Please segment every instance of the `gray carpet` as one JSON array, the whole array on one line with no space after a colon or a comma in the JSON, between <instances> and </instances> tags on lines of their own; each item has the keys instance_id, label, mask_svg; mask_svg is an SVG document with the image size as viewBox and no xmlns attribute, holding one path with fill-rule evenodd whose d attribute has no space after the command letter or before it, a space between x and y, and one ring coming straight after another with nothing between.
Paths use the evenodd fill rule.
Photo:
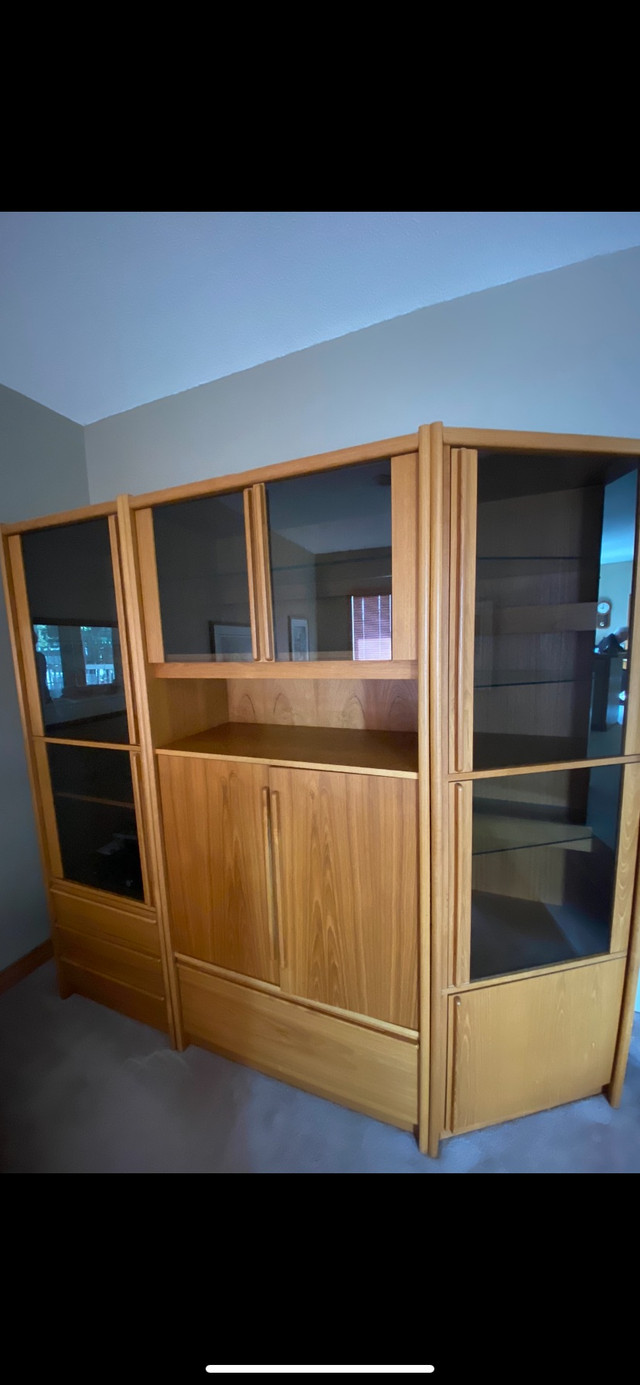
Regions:
<instances>
[{"instance_id":1,"label":"gray carpet","mask_svg":"<svg viewBox=\"0 0 640 1385\"><path fill-rule=\"evenodd\" d=\"M640 1015L637 1019L621 1109L613 1111L601 1096L443 1142L438 1162L420 1155L412 1136L261 1075L193 1046L180 1055L169 1048L163 1035L81 997L58 999L53 963L48 963L0 998L0 1107L2 1115L2 1173L640 1173Z\"/></svg>"}]
</instances>

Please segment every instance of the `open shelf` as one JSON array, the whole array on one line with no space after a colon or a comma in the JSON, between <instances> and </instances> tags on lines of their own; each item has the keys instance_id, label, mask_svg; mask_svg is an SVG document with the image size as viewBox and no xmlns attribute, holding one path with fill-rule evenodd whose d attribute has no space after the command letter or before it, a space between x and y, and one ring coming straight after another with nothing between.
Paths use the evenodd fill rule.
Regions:
<instances>
[{"instance_id":1,"label":"open shelf","mask_svg":"<svg viewBox=\"0 0 640 1385\"><path fill-rule=\"evenodd\" d=\"M247 723L225 723L194 735L188 736L159 749L159 754L192 755L229 760L251 760L258 763L304 768L316 768L368 773L405 778L418 778L418 736L412 732L373 731L323 727L287 726Z\"/></svg>"}]
</instances>

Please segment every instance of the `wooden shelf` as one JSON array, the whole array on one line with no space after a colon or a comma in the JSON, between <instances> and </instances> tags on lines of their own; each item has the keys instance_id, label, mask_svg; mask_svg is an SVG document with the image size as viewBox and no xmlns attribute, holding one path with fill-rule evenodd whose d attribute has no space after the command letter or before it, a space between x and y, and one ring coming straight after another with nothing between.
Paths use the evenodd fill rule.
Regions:
<instances>
[{"instance_id":1,"label":"wooden shelf","mask_svg":"<svg viewBox=\"0 0 640 1385\"><path fill-rule=\"evenodd\" d=\"M418 668L416 660L364 661L344 660L291 662L261 660L242 662L199 662L196 655L189 662L150 663L150 670L153 677L161 679L211 678L236 679L338 679L408 679L417 678Z\"/></svg>"},{"instance_id":2,"label":"wooden shelf","mask_svg":"<svg viewBox=\"0 0 640 1385\"><path fill-rule=\"evenodd\" d=\"M418 779L418 736L412 732L368 731L322 727L284 726L249 723L226 723L200 733L180 739L159 750L159 754L190 755L228 760L251 760L258 763L304 768L317 768Z\"/></svg>"}]
</instances>

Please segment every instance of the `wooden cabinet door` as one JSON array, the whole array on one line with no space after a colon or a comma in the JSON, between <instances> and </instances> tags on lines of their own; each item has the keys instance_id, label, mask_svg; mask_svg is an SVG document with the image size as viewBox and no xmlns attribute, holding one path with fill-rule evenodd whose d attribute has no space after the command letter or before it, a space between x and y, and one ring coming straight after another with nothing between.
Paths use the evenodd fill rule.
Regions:
<instances>
[{"instance_id":1,"label":"wooden cabinet door","mask_svg":"<svg viewBox=\"0 0 640 1385\"><path fill-rule=\"evenodd\" d=\"M417 1027L417 787L416 780L328 771L271 768L269 773L281 946L281 986L289 993L406 1027Z\"/></svg>"},{"instance_id":2,"label":"wooden cabinet door","mask_svg":"<svg viewBox=\"0 0 640 1385\"><path fill-rule=\"evenodd\" d=\"M174 950L248 976L278 983L275 941L270 924L270 882L266 851L268 769L263 765L160 754L159 759Z\"/></svg>"},{"instance_id":3,"label":"wooden cabinet door","mask_svg":"<svg viewBox=\"0 0 640 1385\"><path fill-rule=\"evenodd\" d=\"M448 1128L455 1134L593 1095L610 1081L618 1026L625 965L624 957L469 991L450 997L449 1027L452 1038L452 1079L450 1084Z\"/></svg>"}]
</instances>

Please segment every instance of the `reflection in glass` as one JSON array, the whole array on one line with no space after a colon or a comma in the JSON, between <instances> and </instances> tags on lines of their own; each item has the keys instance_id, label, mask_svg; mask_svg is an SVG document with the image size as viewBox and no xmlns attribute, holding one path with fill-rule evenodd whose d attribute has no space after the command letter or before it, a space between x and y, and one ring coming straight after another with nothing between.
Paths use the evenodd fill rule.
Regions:
<instances>
[{"instance_id":1,"label":"reflection in glass","mask_svg":"<svg viewBox=\"0 0 640 1385\"><path fill-rule=\"evenodd\" d=\"M302 658L313 660L384 660L391 658L391 467L389 459L271 483L266 485L274 614L276 658L282 662ZM296 646L296 635L306 627L304 641Z\"/></svg>"},{"instance_id":2,"label":"reflection in glass","mask_svg":"<svg viewBox=\"0 0 640 1385\"><path fill-rule=\"evenodd\" d=\"M129 740L109 533L107 518L28 532L22 539L24 565L45 734L62 738L125 743Z\"/></svg>"},{"instance_id":3,"label":"reflection in glass","mask_svg":"<svg viewBox=\"0 0 640 1385\"><path fill-rule=\"evenodd\" d=\"M205 661L212 662L247 661L252 659L248 576L243 493L235 492L155 507L153 514L157 566L165 660L170 661Z\"/></svg>"},{"instance_id":4,"label":"reflection in glass","mask_svg":"<svg viewBox=\"0 0 640 1385\"><path fill-rule=\"evenodd\" d=\"M473 781L471 980L551 965L576 958L608 952L613 899L622 767L617 765Z\"/></svg>"},{"instance_id":5,"label":"reflection in glass","mask_svg":"<svg viewBox=\"0 0 640 1385\"><path fill-rule=\"evenodd\" d=\"M47 747L64 878L78 883L143 901L143 888L129 753L120 751L51 744Z\"/></svg>"},{"instance_id":6,"label":"reflection in glass","mask_svg":"<svg viewBox=\"0 0 640 1385\"><path fill-rule=\"evenodd\" d=\"M637 501L637 462L630 458L529 456L480 454L478 465L478 498L474 723L474 768L481 769L613 756L622 752Z\"/></svg>"}]
</instances>

